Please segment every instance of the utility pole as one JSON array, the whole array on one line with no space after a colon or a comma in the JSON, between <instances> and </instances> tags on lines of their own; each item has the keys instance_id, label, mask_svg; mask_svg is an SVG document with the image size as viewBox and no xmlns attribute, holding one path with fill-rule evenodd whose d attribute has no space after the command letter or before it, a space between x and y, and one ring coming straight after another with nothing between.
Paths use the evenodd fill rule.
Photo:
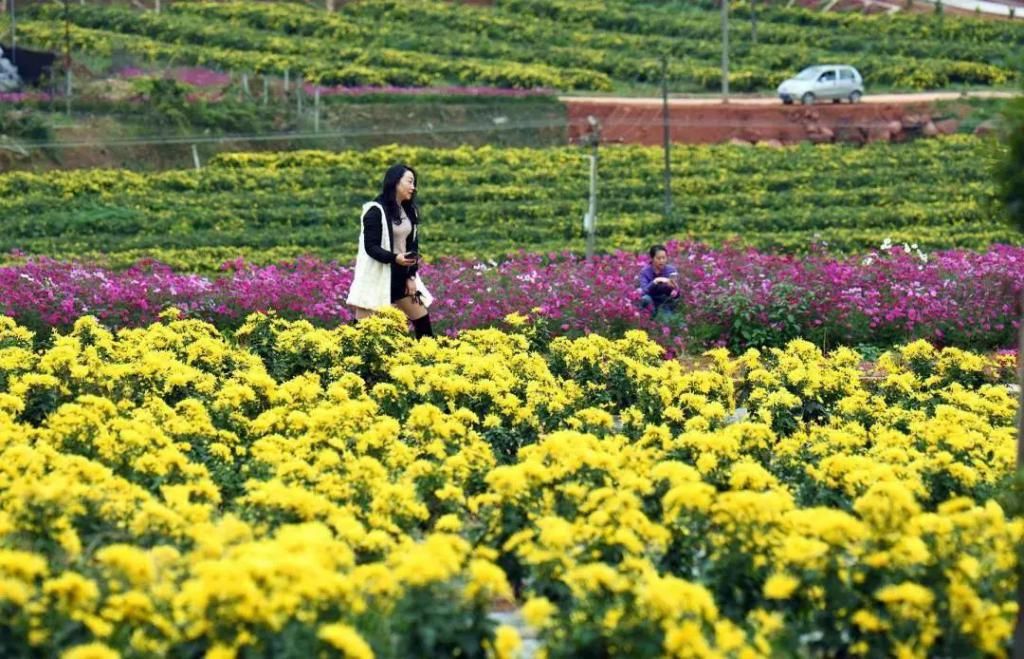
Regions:
<instances>
[{"instance_id":1,"label":"utility pole","mask_svg":"<svg viewBox=\"0 0 1024 659\"><path fill-rule=\"evenodd\" d=\"M662 56L662 91L664 162L664 211L666 223L671 221L671 182L670 149L671 140L670 133L670 125L668 99L668 81L667 56Z\"/></svg>"},{"instance_id":2,"label":"utility pole","mask_svg":"<svg viewBox=\"0 0 1024 659\"><path fill-rule=\"evenodd\" d=\"M11 63L16 66L17 55L16 32L16 23L15 0L10 0L10 15L11 19L10 34L10 39L12 54Z\"/></svg>"},{"instance_id":3,"label":"utility pole","mask_svg":"<svg viewBox=\"0 0 1024 659\"><path fill-rule=\"evenodd\" d=\"M72 77L70 47L70 29L69 6L69 0L63 0L64 10L65 34L65 55L64 59L65 71L65 107L67 116L70 116L71 112Z\"/></svg>"},{"instance_id":4,"label":"utility pole","mask_svg":"<svg viewBox=\"0 0 1024 659\"><path fill-rule=\"evenodd\" d=\"M756 0L751 0L749 9L751 18L751 38L753 46L757 44L757 15Z\"/></svg>"},{"instance_id":5,"label":"utility pole","mask_svg":"<svg viewBox=\"0 0 1024 659\"><path fill-rule=\"evenodd\" d=\"M721 0L721 19L722 41L722 89L723 103L727 103L729 94L729 83L728 79L729 69L729 39L728 16L728 0Z\"/></svg>"}]
</instances>

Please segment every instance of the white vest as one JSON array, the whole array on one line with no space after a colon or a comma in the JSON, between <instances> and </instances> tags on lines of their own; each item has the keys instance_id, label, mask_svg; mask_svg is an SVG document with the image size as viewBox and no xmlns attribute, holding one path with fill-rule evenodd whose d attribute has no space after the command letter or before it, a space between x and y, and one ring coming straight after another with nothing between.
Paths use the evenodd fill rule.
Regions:
<instances>
[{"instance_id":1,"label":"white vest","mask_svg":"<svg viewBox=\"0 0 1024 659\"><path fill-rule=\"evenodd\" d=\"M363 205L360 220L360 233L353 280L347 299L349 305L366 309L376 310L391 306L391 265L378 261L370 256L365 249L363 221L368 210L375 207L380 210L382 220L381 243L380 247L387 252L391 252L391 244L387 217L381 204L372 200ZM415 278L417 288L425 305L429 307L433 299L417 274ZM412 234L414 238L418 227L414 224Z\"/></svg>"}]
</instances>

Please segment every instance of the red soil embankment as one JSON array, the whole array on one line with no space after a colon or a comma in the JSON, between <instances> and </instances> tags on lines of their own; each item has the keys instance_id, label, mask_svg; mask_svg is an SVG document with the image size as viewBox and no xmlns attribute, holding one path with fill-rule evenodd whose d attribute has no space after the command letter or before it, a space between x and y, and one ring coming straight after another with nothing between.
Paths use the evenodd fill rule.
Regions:
<instances>
[{"instance_id":1,"label":"red soil embankment","mask_svg":"<svg viewBox=\"0 0 1024 659\"><path fill-rule=\"evenodd\" d=\"M682 143L717 143L730 141L794 143L806 140L817 142L862 142L884 140L896 141L914 136L953 132L957 126L942 122L932 123L929 102L905 104L889 103L830 104L822 103L810 106L757 103L738 101L726 103L710 101L706 103L669 103L670 141ZM572 100L567 102L570 141L575 142L591 131L588 116L600 120L602 142L659 145L663 140L663 110L659 103L617 102L602 100Z\"/></svg>"}]
</instances>

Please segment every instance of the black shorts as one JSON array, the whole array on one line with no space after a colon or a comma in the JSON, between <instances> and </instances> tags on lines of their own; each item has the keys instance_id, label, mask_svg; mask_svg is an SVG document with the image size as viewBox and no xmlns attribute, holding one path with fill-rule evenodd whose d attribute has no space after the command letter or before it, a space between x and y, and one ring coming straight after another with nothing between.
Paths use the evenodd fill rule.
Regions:
<instances>
[{"instance_id":1,"label":"black shorts","mask_svg":"<svg viewBox=\"0 0 1024 659\"><path fill-rule=\"evenodd\" d=\"M410 275L410 268L393 263L391 265L391 302L394 302L404 297L407 297L406 288L406 283Z\"/></svg>"}]
</instances>

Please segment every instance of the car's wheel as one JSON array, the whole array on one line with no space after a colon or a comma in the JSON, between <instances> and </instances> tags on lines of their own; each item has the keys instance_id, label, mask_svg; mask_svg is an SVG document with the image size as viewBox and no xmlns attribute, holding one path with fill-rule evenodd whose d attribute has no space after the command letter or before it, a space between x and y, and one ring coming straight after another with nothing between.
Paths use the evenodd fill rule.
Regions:
<instances>
[{"instance_id":1,"label":"car's wheel","mask_svg":"<svg viewBox=\"0 0 1024 659\"><path fill-rule=\"evenodd\" d=\"M801 98L801 103L805 105L813 104L815 101L815 95L810 92L806 92Z\"/></svg>"},{"instance_id":2,"label":"car's wheel","mask_svg":"<svg viewBox=\"0 0 1024 659\"><path fill-rule=\"evenodd\" d=\"M841 99L839 98L835 98L834 100L833 98L833 103L836 104L840 103Z\"/></svg>"},{"instance_id":3,"label":"car's wheel","mask_svg":"<svg viewBox=\"0 0 1024 659\"><path fill-rule=\"evenodd\" d=\"M793 102L794 101L790 98L788 98L783 100L784 105L791 105Z\"/></svg>"},{"instance_id":4,"label":"car's wheel","mask_svg":"<svg viewBox=\"0 0 1024 659\"><path fill-rule=\"evenodd\" d=\"M849 99L851 103L858 103L861 99L862 95L860 91L854 91L849 95Z\"/></svg>"}]
</instances>

